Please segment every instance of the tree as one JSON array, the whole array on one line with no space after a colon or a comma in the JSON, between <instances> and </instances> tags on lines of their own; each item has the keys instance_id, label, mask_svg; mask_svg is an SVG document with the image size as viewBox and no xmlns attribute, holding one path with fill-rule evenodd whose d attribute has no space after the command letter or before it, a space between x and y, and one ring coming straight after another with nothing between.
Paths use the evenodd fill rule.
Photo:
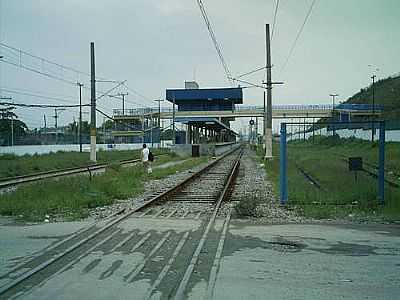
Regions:
<instances>
[{"instance_id":1,"label":"tree","mask_svg":"<svg viewBox=\"0 0 400 300\"><path fill-rule=\"evenodd\" d=\"M102 126L104 126L106 130L110 130L114 129L114 121L112 120L108 120L104 122Z\"/></svg>"},{"instance_id":2,"label":"tree","mask_svg":"<svg viewBox=\"0 0 400 300\"><path fill-rule=\"evenodd\" d=\"M12 131L14 135L14 143L18 137L25 136L28 129L27 125L17 118L19 117L11 110L16 109L13 107L4 108L0 109L0 145L4 146L13 144L12 137Z\"/></svg>"}]
</instances>

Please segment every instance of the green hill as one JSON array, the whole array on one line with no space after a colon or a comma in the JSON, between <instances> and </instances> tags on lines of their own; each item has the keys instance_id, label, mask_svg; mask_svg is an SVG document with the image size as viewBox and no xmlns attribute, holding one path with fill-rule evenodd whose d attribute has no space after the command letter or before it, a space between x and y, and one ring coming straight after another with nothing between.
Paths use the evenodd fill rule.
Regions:
<instances>
[{"instance_id":1,"label":"green hill","mask_svg":"<svg viewBox=\"0 0 400 300\"><path fill-rule=\"evenodd\" d=\"M400 120L400 74L383 79L376 81L375 83L375 104L380 104L384 106L384 110L382 118L386 120ZM348 99L345 103L364 104L372 104L372 84L366 88L363 88L357 93Z\"/></svg>"}]
</instances>

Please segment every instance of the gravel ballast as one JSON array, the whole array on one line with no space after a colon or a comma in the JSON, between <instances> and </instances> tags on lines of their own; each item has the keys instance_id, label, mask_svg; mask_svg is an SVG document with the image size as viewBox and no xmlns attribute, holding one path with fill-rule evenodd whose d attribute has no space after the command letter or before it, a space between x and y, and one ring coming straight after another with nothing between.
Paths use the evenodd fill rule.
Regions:
<instances>
[{"instance_id":1,"label":"gravel ballast","mask_svg":"<svg viewBox=\"0 0 400 300\"><path fill-rule=\"evenodd\" d=\"M301 223L305 222L305 219L294 212L281 207L279 201L273 191L272 184L268 179L264 168L259 162L255 152L246 147L242 157L238 176L232 195L231 206L235 207L241 201L257 201L257 204L251 216L242 216L236 212L234 215L237 218L242 218L259 223L265 223L269 224L274 223Z\"/></svg>"}]
</instances>

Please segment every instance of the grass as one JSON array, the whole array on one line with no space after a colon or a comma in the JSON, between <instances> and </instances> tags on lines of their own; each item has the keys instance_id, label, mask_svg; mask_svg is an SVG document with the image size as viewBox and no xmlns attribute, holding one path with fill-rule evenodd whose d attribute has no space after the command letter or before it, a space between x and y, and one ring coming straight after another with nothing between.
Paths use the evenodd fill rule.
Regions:
<instances>
[{"instance_id":1,"label":"grass","mask_svg":"<svg viewBox=\"0 0 400 300\"><path fill-rule=\"evenodd\" d=\"M182 163L163 169L154 169L153 174L145 174L144 169L139 165L131 167L121 167L114 164L107 168L106 172L92 177L82 175L78 176L63 178L56 180L49 180L41 181L32 185L26 185L19 187L16 191L0 195L0 214L28 221L43 221L46 215L60 215L69 220L75 220L84 218L88 215L89 209L106 205L110 205L116 201L125 199L136 196L144 191L144 186L147 180L159 179L192 167L204 162L208 159L203 157L201 158L191 158ZM171 161L177 161L180 159L173 155L169 155L156 158L153 165L159 165Z\"/></svg>"},{"instance_id":2,"label":"grass","mask_svg":"<svg viewBox=\"0 0 400 300\"><path fill-rule=\"evenodd\" d=\"M354 139L345 139L321 137L316 139L314 144L312 140L291 142L288 143L288 193L289 203L307 217L320 218L346 217L350 215L362 218L378 217L389 220L400 219L400 188L395 188L385 184L385 206L380 206L377 197L377 180L363 172L358 172L357 182L353 172L348 171L347 156L362 156L364 162L377 164L378 158L378 144ZM396 175L400 170L400 143L386 143L386 168L392 170L386 174L387 179L400 183L400 178ZM274 160L265 163L265 168L274 185L275 193L279 192L279 145L274 143ZM316 188L298 171L296 164L317 180L322 189ZM363 164L366 169L376 172L376 170ZM257 149L259 155L261 158L261 149Z\"/></svg>"},{"instance_id":3,"label":"grass","mask_svg":"<svg viewBox=\"0 0 400 300\"><path fill-rule=\"evenodd\" d=\"M0 178L3 178L31 174L40 172L75 167L86 166L92 164L89 159L89 153L67 152L59 151L41 155L36 154L32 155L17 156L13 154L0 154ZM120 161L121 160L140 158L140 150L103 151L99 150L97 154L98 163L111 163ZM166 151L154 150L154 155Z\"/></svg>"}]
</instances>

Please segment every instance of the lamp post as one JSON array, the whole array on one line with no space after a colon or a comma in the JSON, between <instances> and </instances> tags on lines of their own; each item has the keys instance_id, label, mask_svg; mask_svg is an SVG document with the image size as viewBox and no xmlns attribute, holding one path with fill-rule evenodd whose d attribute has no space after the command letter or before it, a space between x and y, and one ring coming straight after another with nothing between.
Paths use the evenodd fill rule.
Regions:
<instances>
[{"instance_id":1,"label":"lamp post","mask_svg":"<svg viewBox=\"0 0 400 300\"><path fill-rule=\"evenodd\" d=\"M159 145L160 145L159 147L161 147L161 128L160 126L161 122L161 102L165 101L163 100L165 99L157 99L153 101L159 102L158 103L158 124L157 124L159 129L159 133L160 141Z\"/></svg>"},{"instance_id":2,"label":"lamp post","mask_svg":"<svg viewBox=\"0 0 400 300\"><path fill-rule=\"evenodd\" d=\"M371 130L372 128L371 137L371 141L374 142L375 132L375 123L374 125L375 117L375 84L376 72L380 71L379 70L379 68L371 64L369 64L368 67L373 68L373 75L371 76L372 82L372 123Z\"/></svg>"},{"instance_id":3,"label":"lamp post","mask_svg":"<svg viewBox=\"0 0 400 300\"><path fill-rule=\"evenodd\" d=\"M79 82L77 82L77 84L79 88L79 147L81 153L82 151L82 90L83 84Z\"/></svg>"},{"instance_id":4,"label":"lamp post","mask_svg":"<svg viewBox=\"0 0 400 300\"><path fill-rule=\"evenodd\" d=\"M372 126L372 130L371 141L374 142L375 130L375 122L374 124L375 118L375 81L376 75L374 75L371 77L372 81L372 121L373 119Z\"/></svg>"},{"instance_id":5,"label":"lamp post","mask_svg":"<svg viewBox=\"0 0 400 300\"><path fill-rule=\"evenodd\" d=\"M336 94L330 94L330 95L332 98L332 120L334 123L335 119L334 121L335 109L335 99L338 95L339 97L339 95L335 93ZM333 137L335 134L335 124L333 124Z\"/></svg>"}]
</instances>

